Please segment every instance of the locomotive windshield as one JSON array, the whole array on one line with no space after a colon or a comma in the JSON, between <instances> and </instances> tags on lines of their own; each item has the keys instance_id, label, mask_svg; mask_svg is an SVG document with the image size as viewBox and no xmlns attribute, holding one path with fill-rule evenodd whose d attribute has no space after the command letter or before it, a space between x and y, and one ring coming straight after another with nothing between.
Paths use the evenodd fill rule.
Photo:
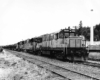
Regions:
<instances>
[{"instance_id":1,"label":"locomotive windshield","mask_svg":"<svg viewBox=\"0 0 100 80\"><path fill-rule=\"evenodd\" d=\"M70 33L66 33L64 34L65 38L68 38L69 34Z\"/></svg>"},{"instance_id":2,"label":"locomotive windshield","mask_svg":"<svg viewBox=\"0 0 100 80\"><path fill-rule=\"evenodd\" d=\"M59 32L59 38L68 38L70 36L75 36L76 35L75 30L76 29L72 29L68 28L69 29L64 29Z\"/></svg>"},{"instance_id":3,"label":"locomotive windshield","mask_svg":"<svg viewBox=\"0 0 100 80\"><path fill-rule=\"evenodd\" d=\"M70 33L70 36L75 36L75 33Z\"/></svg>"}]
</instances>

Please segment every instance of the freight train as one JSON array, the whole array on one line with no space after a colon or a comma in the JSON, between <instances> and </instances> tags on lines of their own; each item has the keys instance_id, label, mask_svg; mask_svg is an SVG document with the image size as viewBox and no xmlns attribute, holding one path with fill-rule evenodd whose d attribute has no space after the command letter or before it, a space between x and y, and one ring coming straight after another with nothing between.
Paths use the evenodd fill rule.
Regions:
<instances>
[{"instance_id":1,"label":"freight train","mask_svg":"<svg viewBox=\"0 0 100 80\"><path fill-rule=\"evenodd\" d=\"M66 60L77 61L77 60L80 61L86 61L88 57L89 54L88 49L86 45L86 41L84 37L85 36L78 36L76 33L76 29L64 28L66 29L61 29L60 31L56 33L46 34L41 36L26 40L27 41L22 41L16 44L14 50L20 51L31 52L33 54L37 55L41 55L45 54L50 56L53 57L60 59Z\"/></svg>"}]
</instances>

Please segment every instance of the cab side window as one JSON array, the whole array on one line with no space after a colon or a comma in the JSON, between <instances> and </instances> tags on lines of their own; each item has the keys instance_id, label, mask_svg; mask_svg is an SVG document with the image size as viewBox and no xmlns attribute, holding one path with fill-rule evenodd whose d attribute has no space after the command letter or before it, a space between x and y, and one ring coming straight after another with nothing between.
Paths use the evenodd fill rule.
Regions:
<instances>
[{"instance_id":1,"label":"cab side window","mask_svg":"<svg viewBox=\"0 0 100 80\"><path fill-rule=\"evenodd\" d=\"M68 38L69 37L69 33L65 33L65 38Z\"/></svg>"},{"instance_id":2,"label":"cab side window","mask_svg":"<svg viewBox=\"0 0 100 80\"><path fill-rule=\"evenodd\" d=\"M59 33L59 38L62 38L60 39L64 38L64 37L63 33Z\"/></svg>"}]
</instances>

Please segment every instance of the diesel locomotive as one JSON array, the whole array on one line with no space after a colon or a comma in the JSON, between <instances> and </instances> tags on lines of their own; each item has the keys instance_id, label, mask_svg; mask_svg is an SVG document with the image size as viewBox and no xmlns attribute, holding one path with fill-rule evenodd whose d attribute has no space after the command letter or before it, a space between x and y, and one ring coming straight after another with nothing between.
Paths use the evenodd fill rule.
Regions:
<instances>
[{"instance_id":1,"label":"diesel locomotive","mask_svg":"<svg viewBox=\"0 0 100 80\"><path fill-rule=\"evenodd\" d=\"M41 36L26 40L27 41L21 41L21 42L16 44L16 50L20 51L31 52L33 54L37 55L41 55L45 54L50 56L53 57L60 59L67 60L67 59L73 61L86 61L88 57L89 54L88 49L86 45L86 41L84 37L85 36L80 36L76 34L76 29L72 29L68 28L66 29L62 29L58 32L55 33L47 34Z\"/></svg>"}]
</instances>

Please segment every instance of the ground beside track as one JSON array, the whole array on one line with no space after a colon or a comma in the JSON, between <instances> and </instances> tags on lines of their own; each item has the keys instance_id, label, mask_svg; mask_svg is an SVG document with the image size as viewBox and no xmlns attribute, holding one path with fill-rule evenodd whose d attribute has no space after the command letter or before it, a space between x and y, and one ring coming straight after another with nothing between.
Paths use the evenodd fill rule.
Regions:
<instances>
[{"instance_id":1,"label":"ground beside track","mask_svg":"<svg viewBox=\"0 0 100 80\"><path fill-rule=\"evenodd\" d=\"M0 54L0 80L62 80L62 78L58 77L60 76L55 75L49 71L43 68L38 67L36 64L29 63L28 61L18 57L6 51L5 51L1 53Z\"/></svg>"},{"instance_id":2,"label":"ground beside track","mask_svg":"<svg viewBox=\"0 0 100 80\"><path fill-rule=\"evenodd\" d=\"M57 60L51 59L46 58L37 56L33 56L33 58L37 58L41 60L43 59L44 60L49 62L53 64L55 64L68 69L78 71L76 72L81 72L90 76L92 76L100 79L100 68L94 68L94 67L80 64L69 63L67 62L62 62ZM24 54L30 57L32 57L32 55L26 54L22 52L20 53L23 54Z\"/></svg>"},{"instance_id":3,"label":"ground beside track","mask_svg":"<svg viewBox=\"0 0 100 80\"><path fill-rule=\"evenodd\" d=\"M89 60L100 61L100 52L90 52L89 55Z\"/></svg>"}]
</instances>

